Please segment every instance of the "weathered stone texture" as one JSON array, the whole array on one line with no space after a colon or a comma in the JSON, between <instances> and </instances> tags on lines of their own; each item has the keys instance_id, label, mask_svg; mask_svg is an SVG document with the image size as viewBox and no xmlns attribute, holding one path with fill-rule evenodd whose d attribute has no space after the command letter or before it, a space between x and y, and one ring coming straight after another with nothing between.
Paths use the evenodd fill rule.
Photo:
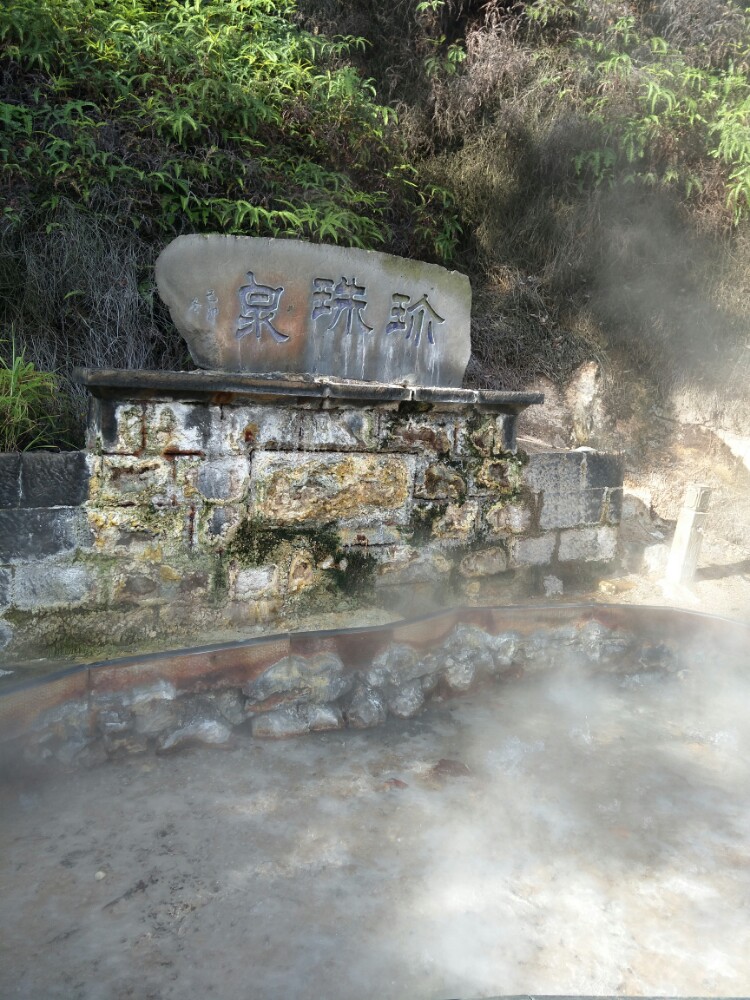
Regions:
<instances>
[{"instance_id":1,"label":"weathered stone texture","mask_svg":"<svg viewBox=\"0 0 750 1000\"><path fill-rule=\"evenodd\" d=\"M435 520L433 524L433 537L441 541L468 541L476 529L479 513L479 505L477 501L468 501L462 504L448 504L443 515Z\"/></svg>"},{"instance_id":2,"label":"weathered stone texture","mask_svg":"<svg viewBox=\"0 0 750 1000\"><path fill-rule=\"evenodd\" d=\"M248 600L268 599L279 595L280 576L279 569L276 565L267 565L269 566L246 568L237 570L233 583L233 592L235 599L243 601Z\"/></svg>"},{"instance_id":3,"label":"weathered stone texture","mask_svg":"<svg viewBox=\"0 0 750 1000\"><path fill-rule=\"evenodd\" d=\"M378 443L378 420L375 411L364 409L353 409L315 412L313 411L303 414L300 443L301 450L314 451L322 450L341 451L359 451L374 450Z\"/></svg>"},{"instance_id":4,"label":"weathered stone texture","mask_svg":"<svg viewBox=\"0 0 750 1000\"><path fill-rule=\"evenodd\" d=\"M458 423L454 418L443 416L422 417L397 415L387 421L384 448L390 451L407 451L419 453L434 452L439 455L448 455L454 451L456 438L458 433Z\"/></svg>"},{"instance_id":5,"label":"weathered stone texture","mask_svg":"<svg viewBox=\"0 0 750 1000\"><path fill-rule=\"evenodd\" d=\"M32 563L17 567L15 575L13 591L13 602L20 610L34 610L38 608L57 608L96 602L98 583L97 575L91 568L80 565L57 565L46 562Z\"/></svg>"},{"instance_id":6,"label":"weathered stone texture","mask_svg":"<svg viewBox=\"0 0 750 1000\"><path fill-rule=\"evenodd\" d=\"M413 483L413 460L406 456L323 453L316 455L297 453L280 456L270 453L257 453L252 460L252 514L280 524L294 524L340 520L366 520L375 517L402 524L408 517L407 507Z\"/></svg>"},{"instance_id":7,"label":"weathered stone texture","mask_svg":"<svg viewBox=\"0 0 750 1000\"><path fill-rule=\"evenodd\" d=\"M13 453L0 454L0 509L19 506L21 491L20 479L21 467L21 455Z\"/></svg>"},{"instance_id":8,"label":"weathered stone texture","mask_svg":"<svg viewBox=\"0 0 750 1000\"><path fill-rule=\"evenodd\" d=\"M88 496L89 476L86 452L50 453L26 453L21 458L21 489L20 506L32 508L74 507L84 503Z\"/></svg>"},{"instance_id":9,"label":"weathered stone texture","mask_svg":"<svg viewBox=\"0 0 750 1000\"><path fill-rule=\"evenodd\" d=\"M499 534L525 534L532 525L532 513L528 506L522 503L514 502L500 502L489 507L485 513L485 521L490 531Z\"/></svg>"},{"instance_id":10,"label":"weathered stone texture","mask_svg":"<svg viewBox=\"0 0 750 1000\"><path fill-rule=\"evenodd\" d=\"M13 571L9 568L0 568L0 609L7 607L11 602L11 591L13 579Z\"/></svg>"},{"instance_id":11,"label":"weathered stone texture","mask_svg":"<svg viewBox=\"0 0 750 1000\"><path fill-rule=\"evenodd\" d=\"M533 566L548 565L552 560L557 539L555 533L548 533L537 537L521 538L515 538L512 544L511 555L511 565L520 566L529 565Z\"/></svg>"},{"instance_id":12,"label":"weathered stone texture","mask_svg":"<svg viewBox=\"0 0 750 1000\"><path fill-rule=\"evenodd\" d=\"M105 455L93 463L90 487L92 506L130 506L134 504L151 504L167 506L180 499L175 479L175 464L161 457L139 458L129 456Z\"/></svg>"},{"instance_id":13,"label":"weathered stone texture","mask_svg":"<svg viewBox=\"0 0 750 1000\"><path fill-rule=\"evenodd\" d=\"M461 386L470 351L469 325L471 290L467 277L434 265L374 252L288 240L214 235L177 237L161 254L156 265L157 286L196 363L203 368L233 372L318 374L385 383L409 382L423 386Z\"/></svg>"},{"instance_id":14,"label":"weathered stone texture","mask_svg":"<svg viewBox=\"0 0 750 1000\"><path fill-rule=\"evenodd\" d=\"M459 500L466 496L467 490L466 478L454 467L440 463L431 463L423 470L415 489L415 495L421 498L430 499L446 499L454 501Z\"/></svg>"},{"instance_id":15,"label":"weathered stone texture","mask_svg":"<svg viewBox=\"0 0 750 1000\"><path fill-rule=\"evenodd\" d=\"M487 548L473 552L465 556L459 564L459 571L463 577L483 577L505 572L508 567L508 557L505 549L498 546Z\"/></svg>"},{"instance_id":16,"label":"weathered stone texture","mask_svg":"<svg viewBox=\"0 0 750 1000\"><path fill-rule=\"evenodd\" d=\"M34 560L70 551L76 548L79 543L81 523L81 511L75 508L35 509L0 509L0 560L11 562L22 560Z\"/></svg>"},{"instance_id":17,"label":"weathered stone texture","mask_svg":"<svg viewBox=\"0 0 750 1000\"><path fill-rule=\"evenodd\" d=\"M248 458L242 457L215 458L203 460L195 458L185 458L179 457L174 460L175 472L175 484L178 490L181 489L186 497L195 497L203 500L239 502L244 499L248 488L250 471Z\"/></svg>"},{"instance_id":18,"label":"weathered stone texture","mask_svg":"<svg viewBox=\"0 0 750 1000\"><path fill-rule=\"evenodd\" d=\"M257 450L286 451L299 449L303 425L307 413L284 407L260 406L227 406L222 409L219 444L232 453L247 454Z\"/></svg>"},{"instance_id":19,"label":"weathered stone texture","mask_svg":"<svg viewBox=\"0 0 750 1000\"><path fill-rule=\"evenodd\" d=\"M617 534L615 528L607 526L572 529L560 532L560 542L558 556L559 562L610 562L615 558L617 546Z\"/></svg>"},{"instance_id":20,"label":"weathered stone texture","mask_svg":"<svg viewBox=\"0 0 750 1000\"><path fill-rule=\"evenodd\" d=\"M586 451L582 452L552 452L532 455L524 476L525 482L541 501L539 526L545 530L597 524L611 515L614 521L619 519L617 497L613 498L610 509L608 489L620 487L622 480L621 461L615 456Z\"/></svg>"}]
</instances>

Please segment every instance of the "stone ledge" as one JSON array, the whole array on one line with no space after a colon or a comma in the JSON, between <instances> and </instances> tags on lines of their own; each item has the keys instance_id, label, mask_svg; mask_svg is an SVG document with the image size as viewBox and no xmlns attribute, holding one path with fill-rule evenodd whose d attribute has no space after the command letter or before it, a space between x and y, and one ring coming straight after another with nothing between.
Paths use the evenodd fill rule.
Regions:
<instances>
[{"instance_id":1,"label":"stone ledge","mask_svg":"<svg viewBox=\"0 0 750 1000\"><path fill-rule=\"evenodd\" d=\"M467 408L477 406L488 410L517 414L530 405L544 403L544 394L535 393L431 387L346 380L309 376L232 374L206 371L179 372L103 369L75 369L74 378L95 396L137 399L182 399L209 402L219 405L250 399L257 402L273 403L282 400L334 400L340 403L379 405L407 402L431 406Z\"/></svg>"}]
</instances>

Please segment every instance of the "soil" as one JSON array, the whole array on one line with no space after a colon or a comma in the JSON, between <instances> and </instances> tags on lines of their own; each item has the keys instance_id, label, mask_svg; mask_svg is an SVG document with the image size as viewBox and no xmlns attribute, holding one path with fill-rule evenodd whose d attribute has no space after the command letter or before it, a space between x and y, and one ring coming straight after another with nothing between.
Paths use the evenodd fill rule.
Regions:
<instances>
[{"instance_id":1,"label":"soil","mask_svg":"<svg viewBox=\"0 0 750 1000\"><path fill-rule=\"evenodd\" d=\"M37 783L6 775L0 801L0 850L3 860L0 996L67 1000L230 997L362 1000L409 996L413 1000L510 994L747 995L750 978L750 752L746 684L725 661L674 677L585 678L575 672L513 678L434 708L412 722L393 721L374 730L313 736L277 743L259 743L239 735L229 750L195 749L170 758L133 757L72 775L51 775Z\"/></svg>"}]
</instances>

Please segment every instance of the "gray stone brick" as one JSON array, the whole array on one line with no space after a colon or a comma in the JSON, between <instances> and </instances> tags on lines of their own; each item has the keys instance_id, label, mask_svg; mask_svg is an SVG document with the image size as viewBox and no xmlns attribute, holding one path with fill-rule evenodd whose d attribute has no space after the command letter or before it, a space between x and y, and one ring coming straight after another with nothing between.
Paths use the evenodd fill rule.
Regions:
<instances>
[{"instance_id":1,"label":"gray stone brick","mask_svg":"<svg viewBox=\"0 0 750 1000\"><path fill-rule=\"evenodd\" d=\"M22 559L39 559L74 549L77 543L77 530L80 518L79 510L72 508L61 508L59 509L28 509L0 510L0 560L11 561Z\"/></svg>"},{"instance_id":2,"label":"gray stone brick","mask_svg":"<svg viewBox=\"0 0 750 1000\"><path fill-rule=\"evenodd\" d=\"M617 542L617 532L615 528L607 526L599 526L561 531L558 558L559 562L608 562L613 560L616 554Z\"/></svg>"},{"instance_id":3,"label":"gray stone brick","mask_svg":"<svg viewBox=\"0 0 750 1000\"><path fill-rule=\"evenodd\" d=\"M585 452L583 469L587 488L614 488L621 487L623 482L623 470L621 458L615 454L600 452Z\"/></svg>"},{"instance_id":4,"label":"gray stone brick","mask_svg":"<svg viewBox=\"0 0 750 1000\"><path fill-rule=\"evenodd\" d=\"M599 523L602 517L605 492L605 487L592 487L588 480L589 458L597 457L595 453L577 452L548 452L532 455L524 474L525 483L541 498L540 527L544 530L574 527ZM604 465L595 465L591 466L598 478L602 478Z\"/></svg>"},{"instance_id":5,"label":"gray stone brick","mask_svg":"<svg viewBox=\"0 0 750 1000\"><path fill-rule=\"evenodd\" d=\"M13 576L13 572L11 568L0 568L0 608L7 607L11 600L11 591Z\"/></svg>"},{"instance_id":6,"label":"gray stone brick","mask_svg":"<svg viewBox=\"0 0 750 1000\"><path fill-rule=\"evenodd\" d=\"M215 500L237 500L241 499L247 488L249 477L249 465L247 459L243 458L227 458L201 462L197 474L196 485L198 490L204 498Z\"/></svg>"},{"instance_id":7,"label":"gray stone brick","mask_svg":"<svg viewBox=\"0 0 750 1000\"><path fill-rule=\"evenodd\" d=\"M620 488L606 489L605 502L605 517L606 523L615 525L620 524L622 516L623 490L620 486Z\"/></svg>"},{"instance_id":8,"label":"gray stone brick","mask_svg":"<svg viewBox=\"0 0 750 1000\"><path fill-rule=\"evenodd\" d=\"M87 447L93 451L101 451L106 454L138 455L144 450L144 404L137 402L122 403L113 400L92 398L89 407L87 437Z\"/></svg>"},{"instance_id":9,"label":"gray stone brick","mask_svg":"<svg viewBox=\"0 0 750 1000\"><path fill-rule=\"evenodd\" d=\"M63 453L30 453L22 455L21 468L21 506L29 508L58 507L73 507L84 503L88 497L89 475L85 451Z\"/></svg>"},{"instance_id":10,"label":"gray stone brick","mask_svg":"<svg viewBox=\"0 0 750 1000\"><path fill-rule=\"evenodd\" d=\"M293 450L298 448L303 414L287 406L228 406L224 408L221 430L221 451L225 453L247 454L256 450Z\"/></svg>"},{"instance_id":11,"label":"gray stone brick","mask_svg":"<svg viewBox=\"0 0 750 1000\"><path fill-rule=\"evenodd\" d=\"M62 607L80 605L92 599L96 588L96 578L90 569L77 565L53 565L43 562L19 566L16 571L13 592L13 602L16 607L22 610L48 609L54 607Z\"/></svg>"},{"instance_id":12,"label":"gray stone brick","mask_svg":"<svg viewBox=\"0 0 750 1000\"><path fill-rule=\"evenodd\" d=\"M20 471L21 455L13 453L14 454L0 454L0 508L18 507L20 499Z\"/></svg>"},{"instance_id":13,"label":"gray stone brick","mask_svg":"<svg viewBox=\"0 0 750 1000\"><path fill-rule=\"evenodd\" d=\"M377 446L377 416L371 411L360 409L315 412L311 411L302 415L301 447L306 450L371 450Z\"/></svg>"},{"instance_id":14,"label":"gray stone brick","mask_svg":"<svg viewBox=\"0 0 750 1000\"><path fill-rule=\"evenodd\" d=\"M219 408L198 403L183 403L175 401L167 403L146 404L144 421L146 449L148 454L172 455L187 454L205 454L215 447L214 439L218 437L221 420L221 412Z\"/></svg>"},{"instance_id":15,"label":"gray stone brick","mask_svg":"<svg viewBox=\"0 0 750 1000\"><path fill-rule=\"evenodd\" d=\"M556 533L548 533L539 537L527 538L518 538L513 541L511 564L515 566L532 565L548 565L552 560L556 542Z\"/></svg>"},{"instance_id":16,"label":"gray stone brick","mask_svg":"<svg viewBox=\"0 0 750 1000\"><path fill-rule=\"evenodd\" d=\"M12 641L14 633L10 624L4 621L0 621L0 650L5 649Z\"/></svg>"}]
</instances>

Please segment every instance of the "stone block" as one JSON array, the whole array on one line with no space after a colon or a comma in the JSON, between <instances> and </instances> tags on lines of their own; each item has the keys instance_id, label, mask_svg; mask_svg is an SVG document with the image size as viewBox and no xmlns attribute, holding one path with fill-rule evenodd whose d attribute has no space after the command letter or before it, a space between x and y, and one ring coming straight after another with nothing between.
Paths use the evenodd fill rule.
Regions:
<instances>
[{"instance_id":1,"label":"stone block","mask_svg":"<svg viewBox=\"0 0 750 1000\"><path fill-rule=\"evenodd\" d=\"M246 454L255 450L284 451L299 450L304 414L290 407L257 405L252 407L242 406L228 406L223 409L221 429L221 434L225 450L235 454Z\"/></svg>"},{"instance_id":2,"label":"stone block","mask_svg":"<svg viewBox=\"0 0 750 1000\"><path fill-rule=\"evenodd\" d=\"M201 544L208 549L224 548L235 530L243 518L242 510L234 507L211 506L201 510L199 514L197 537Z\"/></svg>"},{"instance_id":3,"label":"stone block","mask_svg":"<svg viewBox=\"0 0 750 1000\"><path fill-rule=\"evenodd\" d=\"M74 507L86 502L89 490L89 472L86 453L82 451L62 453L51 453L41 452L23 454L21 462L21 506L32 508L55 507Z\"/></svg>"},{"instance_id":4,"label":"stone block","mask_svg":"<svg viewBox=\"0 0 750 1000\"><path fill-rule=\"evenodd\" d=\"M513 540L511 551L511 565L516 566L528 565L532 566L547 565L552 561L557 540L556 534L552 532L537 537L517 538Z\"/></svg>"},{"instance_id":5,"label":"stone block","mask_svg":"<svg viewBox=\"0 0 750 1000\"><path fill-rule=\"evenodd\" d=\"M376 582L378 586L397 586L417 584L424 582L434 584L439 582L441 577L447 577L453 565L450 559L438 548L427 548L419 550L409 546L394 546L383 549L382 560L377 568Z\"/></svg>"},{"instance_id":6,"label":"stone block","mask_svg":"<svg viewBox=\"0 0 750 1000\"><path fill-rule=\"evenodd\" d=\"M93 504L107 506L127 506L152 504L156 506L168 506L177 496L177 489L174 478L174 463L160 457L143 458L114 455L105 455L95 461L90 482L90 498Z\"/></svg>"},{"instance_id":7,"label":"stone block","mask_svg":"<svg viewBox=\"0 0 750 1000\"><path fill-rule=\"evenodd\" d=\"M540 528L544 529L565 528L597 524L604 519L619 523L620 499L618 494L610 494L610 490L618 491L622 484L622 472L621 461L617 456L590 451L570 452L549 452L532 455L524 477L527 484L537 494L541 494Z\"/></svg>"},{"instance_id":8,"label":"stone block","mask_svg":"<svg viewBox=\"0 0 750 1000\"><path fill-rule=\"evenodd\" d=\"M418 714L424 704L425 697L421 682L416 680L405 684L395 692L389 696L387 706L390 713L398 718L406 719L411 718Z\"/></svg>"},{"instance_id":9,"label":"stone block","mask_svg":"<svg viewBox=\"0 0 750 1000\"><path fill-rule=\"evenodd\" d=\"M175 459L175 482L188 498L195 496L201 500L226 501L238 502L244 498L249 482L249 462L245 456L215 458L185 458L179 457Z\"/></svg>"},{"instance_id":10,"label":"stone block","mask_svg":"<svg viewBox=\"0 0 750 1000\"><path fill-rule=\"evenodd\" d=\"M604 487L589 487L587 477L587 452L550 452L532 455L524 477L531 490L540 495L541 507L539 524L542 529L569 528L582 525L599 523L602 516L605 493Z\"/></svg>"},{"instance_id":11,"label":"stone block","mask_svg":"<svg viewBox=\"0 0 750 1000\"><path fill-rule=\"evenodd\" d=\"M353 728L369 728L381 724L387 720L387 706L383 695L378 691L371 688L366 684L360 683L353 692L344 714L347 724Z\"/></svg>"},{"instance_id":12,"label":"stone block","mask_svg":"<svg viewBox=\"0 0 750 1000\"><path fill-rule=\"evenodd\" d=\"M248 709L255 710L270 699L276 701L294 700L322 704L334 701L351 690L354 680L351 674L344 674L344 666L339 657L331 653L320 653L310 657L289 656L270 667L259 677L245 685L244 692L248 699Z\"/></svg>"},{"instance_id":13,"label":"stone block","mask_svg":"<svg viewBox=\"0 0 750 1000\"><path fill-rule=\"evenodd\" d=\"M185 553L190 537L190 511L171 508L134 507L113 507L108 509L92 508L87 511L86 516L94 550L121 558L126 556L143 563L161 562L168 553Z\"/></svg>"},{"instance_id":14,"label":"stone block","mask_svg":"<svg viewBox=\"0 0 750 1000\"><path fill-rule=\"evenodd\" d=\"M28 508L0 510L0 560L13 562L22 559L40 559L72 550L78 545L81 515L78 509L72 508L48 509L35 509Z\"/></svg>"},{"instance_id":15,"label":"stone block","mask_svg":"<svg viewBox=\"0 0 750 1000\"><path fill-rule=\"evenodd\" d=\"M467 541L472 537L476 529L479 512L479 505L477 501L468 501L462 504L449 504L442 516L434 521L432 531L433 537L442 541Z\"/></svg>"},{"instance_id":16,"label":"stone block","mask_svg":"<svg viewBox=\"0 0 750 1000\"><path fill-rule=\"evenodd\" d=\"M96 573L89 567L78 565L59 565L42 562L21 565L16 568L13 590L13 604L21 610L37 610L77 606L96 600L98 585Z\"/></svg>"},{"instance_id":17,"label":"stone block","mask_svg":"<svg viewBox=\"0 0 750 1000\"><path fill-rule=\"evenodd\" d=\"M526 504L517 502L501 502L490 507L485 513L485 521L491 533L496 534L523 534L529 530L532 520L532 512Z\"/></svg>"},{"instance_id":18,"label":"stone block","mask_svg":"<svg viewBox=\"0 0 750 1000\"><path fill-rule=\"evenodd\" d=\"M619 525L622 519L623 497L623 491L622 487L617 488L606 488L605 493L603 519L607 524L614 525Z\"/></svg>"},{"instance_id":19,"label":"stone block","mask_svg":"<svg viewBox=\"0 0 750 1000\"><path fill-rule=\"evenodd\" d=\"M473 495L478 494L496 494L500 497L507 497L513 495L520 487L522 480L521 468L517 460L489 458L474 466L472 473L469 478L469 493Z\"/></svg>"},{"instance_id":20,"label":"stone block","mask_svg":"<svg viewBox=\"0 0 750 1000\"><path fill-rule=\"evenodd\" d=\"M279 739L306 734L310 729L307 714L302 706L288 705L274 711L261 714L252 718L251 725L251 732L254 738L273 739Z\"/></svg>"},{"instance_id":21,"label":"stone block","mask_svg":"<svg viewBox=\"0 0 750 1000\"><path fill-rule=\"evenodd\" d=\"M459 571L462 576L469 578L490 576L507 571L508 565L508 558L505 549L499 546L494 546L472 552L465 556L459 564Z\"/></svg>"},{"instance_id":22,"label":"stone block","mask_svg":"<svg viewBox=\"0 0 750 1000\"><path fill-rule=\"evenodd\" d=\"M468 420L461 429L459 437L459 442L462 453L477 455L484 457L498 457L510 452L514 452L516 448L516 437L515 433L516 417L510 414L485 415L479 420Z\"/></svg>"},{"instance_id":23,"label":"stone block","mask_svg":"<svg viewBox=\"0 0 750 1000\"><path fill-rule=\"evenodd\" d=\"M469 327L471 291L467 276L434 265L377 252L284 239L211 235L182 235L167 246L155 264L158 289L198 366L212 370L260 373L309 373L385 383L409 382L425 386L461 386L470 351Z\"/></svg>"},{"instance_id":24,"label":"stone block","mask_svg":"<svg viewBox=\"0 0 750 1000\"><path fill-rule=\"evenodd\" d=\"M183 403L175 401L167 403L146 403L144 414L145 437L144 441L146 454L153 455L205 454L212 450L214 444L220 437L221 411L219 407L206 405L202 403Z\"/></svg>"},{"instance_id":25,"label":"stone block","mask_svg":"<svg viewBox=\"0 0 750 1000\"><path fill-rule=\"evenodd\" d=\"M13 579L13 572L10 567L0 568L0 609L7 607L11 601L11 591Z\"/></svg>"},{"instance_id":26,"label":"stone block","mask_svg":"<svg viewBox=\"0 0 750 1000\"><path fill-rule=\"evenodd\" d=\"M600 526L565 530L560 532L560 543L558 553L558 561L563 562L581 561L586 562L609 562L615 558L617 546L617 532L614 527L606 526Z\"/></svg>"},{"instance_id":27,"label":"stone block","mask_svg":"<svg viewBox=\"0 0 750 1000\"><path fill-rule=\"evenodd\" d=\"M527 465L523 471L523 480L533 493L561 493L580 492L586 485L584 461L586 453L569 451L549 451L531 454Z\"/></svg>"},{"instance_id":28,"label":"stone block","mask_svg":"<svg viewBox=\"0 0 750 1000\"><path fill-rule=\"evenodd\" d=\"M324 732L338 730L344 727L345 723L341 709L335 704L311 704L304 707L305 714L310 732Z\"/></svg>"},{"instance_id":29,"label":"stone block","mask_svg":"<svg viewBox=\"0 0 750 1000\"><path fill-rule=\"evenodd\" d=\"M434 415L426 416L410 415L406 416L400 414L391 418L384 428L384 447L389 451L406 451L418 453L433 452L439 455L448 455L454 451L457 434L457 422L455 418Z\"/></svg>"},{"instance_id":30,"label":"stone block","mask_svg":"<svg viewBox=\"0 0 750 1000\"><path fill-rule=\"evenodd\" d=\"M611 453L592 451L583 452L584 461L583 466L587 488L621 488L623 483L623 468L622 459L617 455Z\"/></svg>"},{"instance_id":31,"label":"stone block","mask_svg":"<svg viewBox=\"0 0 750 1000\"><path fill-rule=\"evenodd\" d=\"M367 684L374 688L382 688L388 686L399 687L408 681L412 681L421 677L427 670L414 647L403 643L392 643L376 656L364 676Z\"/></svg>"},{"instance_id":32,"label":"stone block","mask_svg":"<svg viewBox=\"0 0 750 1000\"><path fill-rule=\"evenodd\" d=\"M405 523L408 519L408 501L411 494L414 474L414 458L407 456L329 453L291 453L283 455L266 452L253 454L251 473L251 515L281 524L319 523L340 520L370 522L374 519L383 519L390 523Z\"/></svg>"},{"instance_id":33,"label":"stone block","mask_svg":"<svg viewBox=\"0 0 750 1000\"><path fill-rule=\"evenodd\" d=\"M92 451L107 454L138 455L145 450L145 433L144 410L145 404L136 402L119 403L109 399L93 398L90 403L87 436L87 447Z\"/></svg>"},{"instance_id":34,"label":"stone block","mask_svg":"<svg viewBox=\"0 0 750 1000\"><path fill-rule=\"evenodd\" d=\"M444 463L435 462L427 465L417 480L415 487L415 496L425 499L438 499L459 500L465 497L467 493L467 482L457 469Z\"/></svg>"},{"instance_id":35,"label":"stone block","mask_svg":"<svg viewBox=\"0 0 750 1000\"><path fill-rule=\"evenodd\" d=\"M354 528L341 527L338 532L342 548L353 546L374 546L398 544L401 540L401 533L397 527L385 524L360 525Z\"/></svg>"},{"instance_id":36,"label":"stone block","mask_svg":"<svg viewBox=\"0 0 750 1000\"><path fill-rule=\"evenodd\" d=\"M267 566L238 569L232 583L232 590L234 599L242 601L253 601L261 599L269 599L279 595L280 572L276 564Z\"/></svg>"},{"instance_id":37,"label":"stone block","mask_svg":"<svg viewBox=\"0 0 750 1000\"><path fill-rule=\"evenodd\" d=\"M0 650L7 648L13 640L14 634L12 627L7 622L0 620Z\"/></svg>"},{"instance_id":38,"label":"stone block","mask_svg":"<svg viewBox=\"0 0 750 1000\"><path fill-rule=\"evenodd\" d=\"M301 432L300 447L304 450L360 451L373 450L377 445L378 436L377 415L373 410L363 409L311 411L301 414Z\"/></svg>"},{"instance_id":39,"label":"stone block","mask_svg":"<svg viewBox=\"0 0 750 1000\"><path fill-rule=\"evenodd\" d=\"M20 501L21 491L20 483L21 455L14 453L1 453L0 458L0 509L4 508L17 507Z\"/></svg>"}]
</instances>

